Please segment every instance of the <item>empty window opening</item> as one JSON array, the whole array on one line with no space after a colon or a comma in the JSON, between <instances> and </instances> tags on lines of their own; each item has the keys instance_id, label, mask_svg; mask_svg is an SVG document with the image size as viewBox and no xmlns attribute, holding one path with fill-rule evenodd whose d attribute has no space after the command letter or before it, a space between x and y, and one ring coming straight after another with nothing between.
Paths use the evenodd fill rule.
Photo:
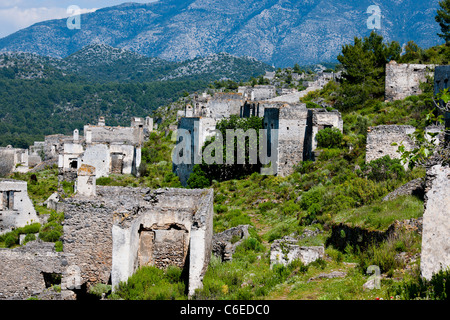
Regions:
<instances>
[{"instance_id":1,"label":"empty window opening","mask_svg":"<svg viewBox=\"0 0 450 320\"><path fill-rule=\"evenodd\" d=\"M5 210L13 210L14 208L14 191L5 191L3 197L4 195L4 197L3 201Z\"/></svg>"},{"instance_id":2,"label":"empty window opening","mask_svg":"<svg viewBox=\"0 0 450 320\"><path fill-rule=\"evenodd\" d=\"M78 160L76 159L72 159L71 158L70 163L69 165L71 169L77 169L78 167Z\"/></svg>"},{"instance_id":3,"label":"empty window opening","mask_svg":"<svg viewBox=\"0 0 450 320\"><path fill-rule=\"evenodd\" d=\"M42 273L46 288L49 288L55 285L61 285L61 274L57 273L52 273L42 272Z\"/></svg>"}]
</instances>

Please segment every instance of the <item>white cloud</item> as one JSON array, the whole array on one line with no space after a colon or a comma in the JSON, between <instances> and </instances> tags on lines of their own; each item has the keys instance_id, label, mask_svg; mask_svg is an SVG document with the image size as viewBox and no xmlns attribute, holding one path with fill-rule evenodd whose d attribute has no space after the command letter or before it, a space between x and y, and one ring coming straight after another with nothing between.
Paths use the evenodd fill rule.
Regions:
<instances>
[{"instance_id":1,"label":"white cloud","mask_svg":"<svg viewBox=\"0 0 450 320\"><path fill-rule=\"evenodd\" d=\"M10 8L0 9L0 38L19 30L30 26L35 23L47 20L65 18L71 15L67 13L67 8L52 7L48 8L47 7L31 8L20 8L16 6ZM82 8L79 13L86 13L95 11L97 9L84 9ZM7 0L11 2L18 2L21 0Z\"/></svg>"}]
</instances>

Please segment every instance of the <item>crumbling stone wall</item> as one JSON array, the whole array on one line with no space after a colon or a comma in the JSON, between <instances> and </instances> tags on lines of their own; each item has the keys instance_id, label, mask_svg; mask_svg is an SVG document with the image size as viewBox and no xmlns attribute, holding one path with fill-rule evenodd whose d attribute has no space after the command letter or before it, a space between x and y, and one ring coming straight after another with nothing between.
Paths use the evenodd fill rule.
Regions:
<instances>
[{"instance_id":1,"label":"crumbling stone wall","mask_svg":"<svg viewBox=\"0 0 450 320\"><path fill-rule=\"evenodd\" d=\"M255 101L265 100L270 99L276 97L276 87L271 85L257 85L253 87L249 86L242 86L238 88L238 93L242 94L244 100Z\"/></svg>"},{"instance_id":2,"label":"crumbling stone wall","mask_svg":"<svg viewBox=\"0 0 450 320\"><path fill-rule=\"evenodd\" d=\"M450 266L450 221L449 217L450 209L450 169L448 166L436 165L427 170L425 193L425 210L423 218L423 229L421 259L421 272L423 277L430 280L433 274Z\"/></svg>"},{"instance_id":3,"label":"crumbling stone wall","mask_svg":"<svg viewBox=\"0 0 450 320\"><path fill-rule=\"evenodd\" d=\"M276 264L287 265L297 259L301 261L306 265L324 257L325 251L324 246L309 246L311 247L297 245L298 239L288 236L286 236L281 239L277 239L272 243L270 253L270 264L272 268Z\"/></svg>"},{"instance_id":4,"label":"crumbling stone wall","mask_svg":"<svg viewBox=\"0 0 450 320\"><path fill-rule=\"evenodd\" d=\"M173 171L179 178L182 185L186 186L187 182L195 164L201 164L202 148L207 139L215 135L216 123L216 119L210 118L193 117L191 118L183 118L179 120L177 135L177 142L180 148L173 156ZM180 147L184 145L184 149Z\"/></svg>"},{"instance_id":5,"label":"crumbling stone wall","mask_svg":"<svg viewBox=\"0 0 450 320\"><path fill-rule=\"evenodd\" d=\"M414 148L414 143L408 135L414 133L415 129L413 126L405 125L382 125L375 127L370 127L368 131L366 149L366 163L388 155L393 159L400 159L401 154L397 152L399 146L403 144L408 152Z\"/></svg>"},{"instance_id":6,"label":"crumbling stone wall","mask_svg":"<svg viewBox=\"0 0 450 320\"><path fill-rule=\"evenodd\" d=\"M45 281L46 275L56 274L62 275L68 266L67 255L63 253L55 252L53 243L48 243L37 241L28 242L25 246L12 249L0 249L0 299L17 300L22 300L37 295L45 290L50 284Z\"/></svg>"},{"instance_id":7,"label":"crumbling stone wall","mask_svg":"<svg viewBox=\"0 0 450 320\"><path fill-rule=\"evenodd\" d=\"M317 148L317 141L316 137L319 131L328 128L336 128L343 133L343 120L341 114L337 110L329 111L325 109L308 109L307 131L306 136L304 155L304 160L314 160L314 152Z\"/></svg>"},{"instance_id":8,"label":"crumbling stone wall","mask_svg":"<svg viewBox=\"0 0 450 320\"><path fill-rule=\"evenodd\" d=\"M182 267L189 264L189 284L190 292L201 285L202 278L209 262L211 251L213 204L213 190L162 189L153 191L147 188L97 187L97 194L94 198L80 195L64 200L61 209L65 212L64 235L64 252L72 254L69 263L80 267L82 282L88 287L96 283L111 283L114 287L121 281L126 281L138 267L149 264L164 267L175 265Z\"/></svg>"},{"instance_id":9,"label":"crumbling stone wall","mask_svg":"<svg viewBox=\"0 0 450 320\"><path fill-rule=\"evenodd\" d=\"M5 148L0 148L0 164L1 168L0 175L8 175L14 172L19 172L24 173L28 172L29 166L29 157L28 150L24 149L16 148L11 147L13 146L8 146Z\"/></svg>"},{"instance_id":10,"label":"crumbling stone wall","mask_svg":"<svg viewBox=\"0 0 450 320\"><path fill-rule=\"evenodd\" d=\"M72 141L73 137L60 134L55 134L57 135L53 135L45 136L44 147L45 160L53 159L57 159L60 154L63 154L64 148L64 143L71 141Z\"/></svg>"},{"instance_id":11,"label":"crumbling stone wall","mask_svg":"<svg viewBox=\"0 0 450 320\"><path fill-rule=\"evenodd\" d=\"M250 225L239 225L241 226L234 227L219 233L213 235L212 244L212 251L215 256L219 258L223 261L231 261L234 253L236 249L244 240L250 236L249 231Z\"/></svg>"},{"instance_id":12,"label":"crumbling stone wall","mask_svg":"<svg viewBox=\"0 0 450 320\"><path fill-rule=\"evenodd\" d=\"M439 92L449 88L450 70L450 66L446 65L448 66L438 66L435 68L434 83L434 93L435 95L439 93ZM450 141L450 132L448 132L450 129L450 112L445 112L444 116L445 120L445 128L447 128L446 142L449 143Z\"/></svg>"},{"instance_id":13,"label":"crumbling stone wall","mask_svg":"<svg viewBox=\"0 0 450 320\"><path fill-rule=\"evenodd\" d=\"M385 101L390 101L401 100L412 95L418 95L422 93L420 86L420 82L427 82L427 76L433 76L434 69L435 65L411 64L398 64L394 61L391 61L386 67L385 96Z\"/></svg>"}]
</instances>

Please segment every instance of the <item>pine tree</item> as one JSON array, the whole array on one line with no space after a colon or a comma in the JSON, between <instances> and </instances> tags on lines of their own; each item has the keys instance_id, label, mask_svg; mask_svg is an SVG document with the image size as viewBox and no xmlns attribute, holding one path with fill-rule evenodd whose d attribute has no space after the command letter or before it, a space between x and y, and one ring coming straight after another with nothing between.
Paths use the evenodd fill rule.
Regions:
<instances>
[{"instance_id":1,"label":"pine tree","mask_svg":"<svg viewBox=\"0 0 450 320\"><path fill-rule=\"evenodd\" d=\"M440 4L438 5L442 8L437 10L437 14L435 18L436 22L438 22L441 28L441 33L438 34L438 36L444 39L447 43L450 42L450 0L443 0L438 3Z\"/></svg>"}]
</instances>

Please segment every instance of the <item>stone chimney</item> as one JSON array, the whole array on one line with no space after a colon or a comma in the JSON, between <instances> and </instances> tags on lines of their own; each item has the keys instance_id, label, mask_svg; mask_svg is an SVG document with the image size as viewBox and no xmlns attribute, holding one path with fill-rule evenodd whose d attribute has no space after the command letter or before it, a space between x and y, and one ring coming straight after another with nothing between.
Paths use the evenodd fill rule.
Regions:
<instances>
[{"instance_id":1,"label":"stone chimney","mask_svg":"<svg viewBox=\"0 0 450 320\"><path fill-rule=\"evenodd\" d=\"M76 190L77 194L84 196L91 197L96 196L96 178L95 167L83 164L77 171L77 177Z\"/></svg>"},{"instance_id":2,"label":"stone chimney","mask_svg":"<svg viewBox=\"0 0 450 320\"><path fill-rule=\"evenodd\" d=\"M78 142L79 140L79 130L77 129L75 129L73 133L73 139L74 143Z\"/></svg>"},{"instance_id":3,"label":"stone chimney","mask_svg":"<svg viewBox=\"0 0 450 320\"><path fill-rule=\"evenodd\" d=\"M100 117L98 122L98 126L105 126L105 118L104 117Z\"/></svg>"}]
</instances>

